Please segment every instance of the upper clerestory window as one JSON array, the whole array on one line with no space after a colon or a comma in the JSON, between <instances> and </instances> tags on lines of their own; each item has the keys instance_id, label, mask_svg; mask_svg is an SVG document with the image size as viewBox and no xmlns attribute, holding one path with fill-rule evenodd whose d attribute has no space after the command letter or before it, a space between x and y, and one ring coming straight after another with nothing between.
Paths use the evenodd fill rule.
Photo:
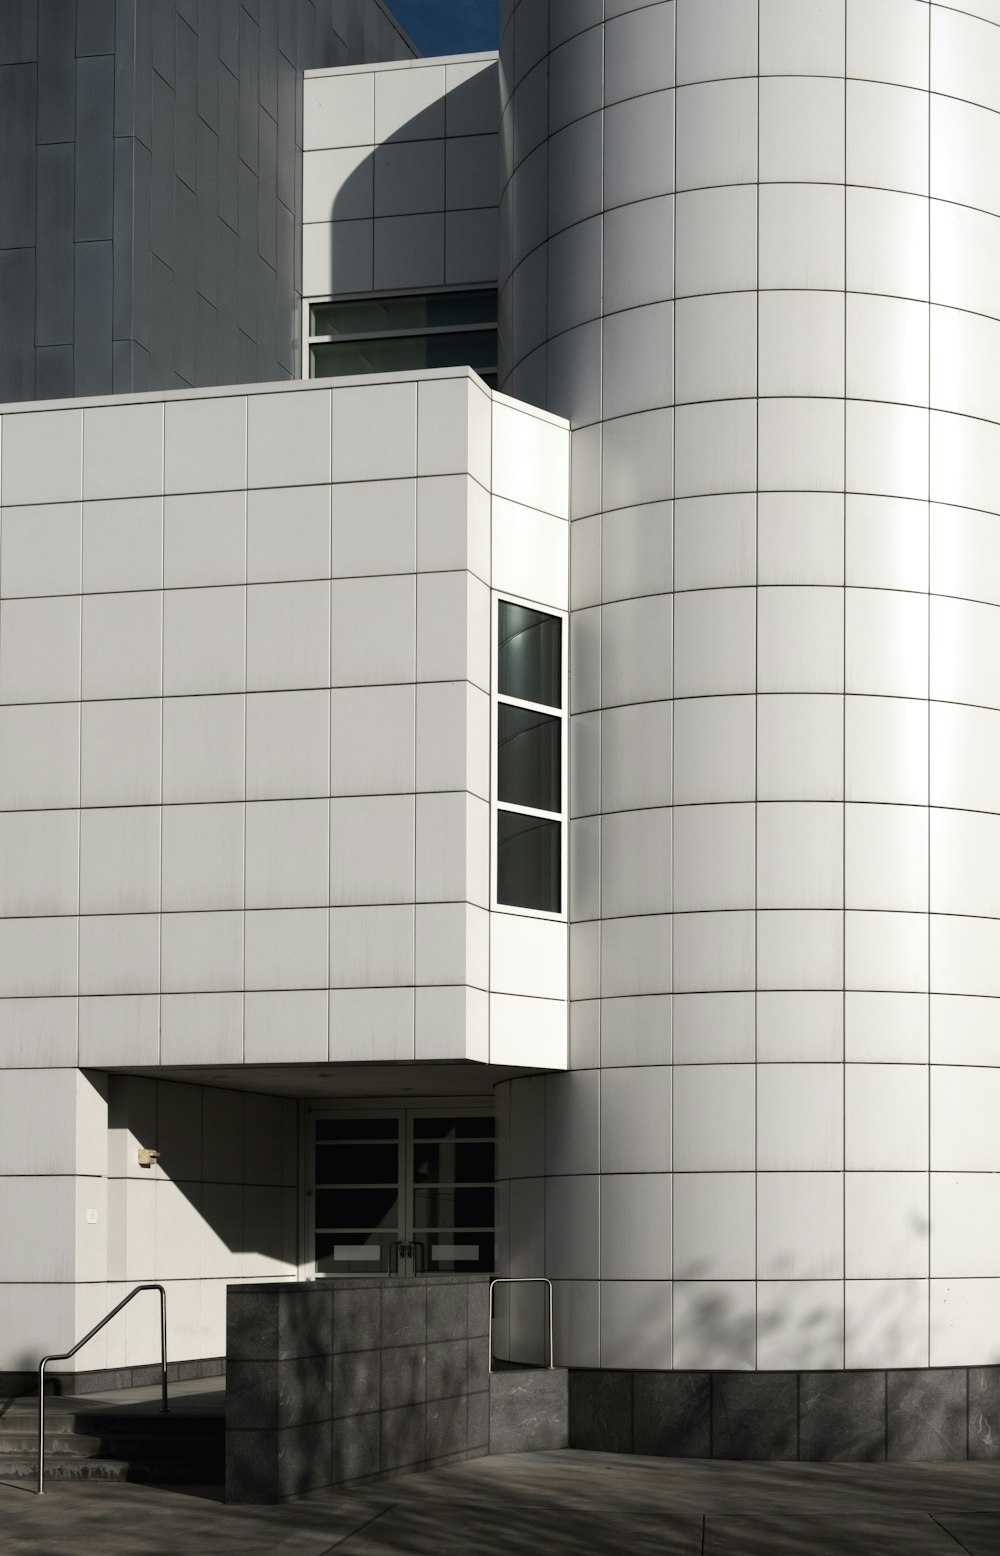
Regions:
<instances>
[{"instance_id":1,"label":"upper clerestory window","mask_svg":"<svg viewBox=\"0 0 1000 1556\"><path fill-rule=\"evenodd\" d=\"M308 376L315 378L463 366L471 366L491 388L497 384L497 294L494 288L387 296L369 296L329 302L312 301L309 305Z\"/></svg>"}]
</instances>

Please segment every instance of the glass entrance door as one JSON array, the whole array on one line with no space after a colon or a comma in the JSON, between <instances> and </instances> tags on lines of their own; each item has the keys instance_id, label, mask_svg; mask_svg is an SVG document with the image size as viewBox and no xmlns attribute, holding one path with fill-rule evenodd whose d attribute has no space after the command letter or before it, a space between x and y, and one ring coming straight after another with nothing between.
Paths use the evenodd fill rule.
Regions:
<instances>
[{"instance_id":1,"label":"glass entrance door","mask_svg":"<svg viewBox=\"0 0 1000 1556\"><path fill-rule=\"evenodd\" d=\"M312 1208L316 1275L388 1274L393 1251L405 1240L403 1214L404 1135L400 1114L385 1114L315 1117L312 1154L313 1181L309 1197Z\"/></svg>"},{"instance_id":2,"label":"glass entrance door","mask_svg":"<svg viewBox=\"0 0 1000 1556\"><path fill-rule=\"evenodd\" d=\"M490 1108L470 1107L457 1114L427 1107L340 1111L311 1109L310 1154L311 1180L307 1192L309 1238L316 1276L491 1272L494 1264L494 1118Z\"/></svg>"},{"instance_id":3,"label":"glass entrance door","mask_svg":"<svg viewBox=\"0 0 1000 1556\"><path fill-rule=\"evenodd\" d=\"M494 1119L492 1115L418 1115L408 1115L408 1228L417 1250L423 1249L424 1268L440 1273L492 1272L494 1265Z\"/></svg>"}]
</instances>

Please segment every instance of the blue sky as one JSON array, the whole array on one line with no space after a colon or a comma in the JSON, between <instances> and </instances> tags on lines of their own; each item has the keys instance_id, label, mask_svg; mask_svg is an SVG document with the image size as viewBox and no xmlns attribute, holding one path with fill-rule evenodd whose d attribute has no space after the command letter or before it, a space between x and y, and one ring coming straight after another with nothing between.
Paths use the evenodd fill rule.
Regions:
<instances>
[{"instance_id":1,"label":"blue sky","mask_svg":"<svg viewBox=\"0 0 1000 1556\"><path fill-rule=\"evenodd\" d=\"M424 55L430 55L472 52L495 49L498 42L498 22L499 0L386 0L387 5Z\"/></svg>"}]
</instances>

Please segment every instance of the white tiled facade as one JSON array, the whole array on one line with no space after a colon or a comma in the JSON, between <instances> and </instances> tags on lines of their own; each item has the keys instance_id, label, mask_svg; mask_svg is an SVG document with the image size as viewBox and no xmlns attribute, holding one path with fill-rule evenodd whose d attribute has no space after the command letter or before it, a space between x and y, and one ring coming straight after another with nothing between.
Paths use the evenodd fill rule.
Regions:
<instances>
[{"instance_id":1,"label":"white tiled facade","mask_svg":"<svg viewBox=\"0 0 1000 1556\"><path fill-rule=\"evenodd\" d=\"M594 0L593 4L522 1L502 6L501 384L572 419L573 786L571 1075L516 1080L506 1088L512 1131L522 1115L547 1119L544 1154L510 1166L513 1264L526 1274L544 1236L548 1271L558 1281L556 1347L570 1364L607 1367L807 1369L970 1365L1000 1358L1000 1258L992 1232L1000 1139L990 1123L1000 1061L997 733L997 529L1000 504L1000 381L996 372L1000 17L994 5L897 0Z\"/></svg>"},{"instance_id":2,"label":"white tiled facade","mask_svg":"<svg viewBox=\"0 0 1000 1556\"><path fill-rule=\"evenodd\" d=\"M568 589L568 432L557 419L491 394L466 368L437 374L7 410L0 419L0 1056L0 1225L4 1230L2 1367L13 1371L93 1322L133 1279L181 1281L170 1316L174 1358L217 1356L224 1350L224 1281L300 1271L296 1101L226 1089L249 1066L291 1066L435 1062L563 1066L566 1052L566 924L490 911L491 584L563 611ZM156 1312L92 1344L83 1367L150 1360ZM188 1084L123 1073L183 1070ZM140 1145L158 1147L163 1165L139 1167ZM31 1232L40 1210L49 1231Z\"/></svg>"},{"instance_id":3,"label":"white tiled facade","mask_svg":"<svg viewBox=\"0 0 1000 1556\"><path fill-rule=\"evenodd\" d=\"M316 298L388 290L495 284L497 272L498 97L494 54L307 72L304 104L303 179L303 287L305 296Z\"/></svg>"},{"instance_id":4,"label":"white tiled facade","mask_svg":"<svg viewBox=\"0 0 1000 1556\"><path fill-rule=\"evenodd\" d=\"M169 1283L180 1359L221 1355L226 1281L306 1273L300 1104L385 1065L397 1097L461 1072L497 1099L499 1272L554 1280L556 1362L580 1368L786 1371L980 1366L1000 1362L999 1139L1000 1071L1000 378L1000 11L911 0L503 0L500 54L308 72L304 97L303 296L314 301L498 285L501 394L464 369L8 407L0 428L0 1067L0 1372L74 1337L140 1278ZM503 596L569 619L569 901L550 918L499 910L493 885L495 602ZM82 1368L151 1362L156 1336L141 1315L81 1356Z\"/></svg>"}]
</instances>

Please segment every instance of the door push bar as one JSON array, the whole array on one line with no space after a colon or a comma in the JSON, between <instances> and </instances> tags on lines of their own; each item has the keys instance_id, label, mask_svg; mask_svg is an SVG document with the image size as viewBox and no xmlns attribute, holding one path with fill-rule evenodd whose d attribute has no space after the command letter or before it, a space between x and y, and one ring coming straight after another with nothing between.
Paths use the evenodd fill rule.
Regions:
<instances>
[{"instance_id":1,"label":"door push bar","mask_svg":"<svg viewBox=\"0 0 1000 1556\"><path fill-rule=\"evenodd\" d=\"M425 1273L426 1269L426 1249L422 1240L417 1239L410 1241L397 1240L390 1245L390 1273L398 1273L400 1257L414 1259L417 1265L416 1274Z\"/></svg>"}]
</instances>

